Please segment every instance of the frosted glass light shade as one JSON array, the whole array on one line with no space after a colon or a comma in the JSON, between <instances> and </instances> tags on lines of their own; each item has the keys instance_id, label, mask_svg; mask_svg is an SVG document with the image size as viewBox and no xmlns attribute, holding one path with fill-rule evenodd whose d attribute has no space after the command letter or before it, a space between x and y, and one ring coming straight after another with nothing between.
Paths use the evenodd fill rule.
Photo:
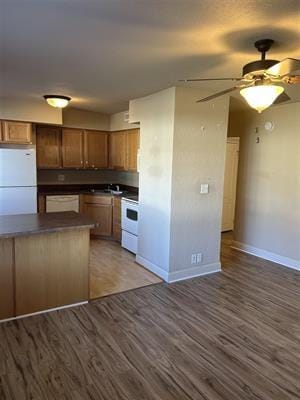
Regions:
<instances>
[{"instance_id":1,"label":"frosted glass light shade","mask_svg":"<svg viewBox=\"0 0 300 400\"><path fill-rule=\"evenodd\" d=\"M71 99L71 98L67 96L55 95L45 95L44 97L48 104L54 107L58 108L62 108L66 107L69 103Z\"/></svg>"},{"instance_id":2,"label":"frosted glass light shade","mask_svg":"<svg viewBox=\"0 0 300 400\"><path fill-rule=\"evenodd\" d=\"M267 108L272 105L278 96L284 91L283 87L275 85L259 85L241 89L240 93L245 99L250 106L255 109L260 113Z\"/></svg>"}]
</instances>

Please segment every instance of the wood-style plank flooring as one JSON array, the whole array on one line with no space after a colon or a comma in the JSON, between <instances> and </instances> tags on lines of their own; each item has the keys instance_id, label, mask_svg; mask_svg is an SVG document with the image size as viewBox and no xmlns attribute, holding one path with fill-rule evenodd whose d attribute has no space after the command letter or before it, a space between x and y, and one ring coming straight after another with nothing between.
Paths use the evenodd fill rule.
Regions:
<instances>
[{"instance_id":1,"label":"wood-style plank flooring","mask_svg":"<svg viewBox=\"0 0 300 400\"><path fill-rule=\"evenodd\" d=\"M34 399L113 400L295 400L300 398L300 273L230 249L226 240L223 249L223 272L168 285L163 283L96 300L87 305L7 323L0 324L0 398L20 400Z\"/></svg>"},{"instance_id":2,"label":"wood-style plank flooring","mask_svg":"<svg viewBox=\"0 0 300 400\"><path fill-rule=\"evenodd\" d=\"M109 240L91 239L90 262L90 298L94 299L113 294L118 293L153 284L162 282L162 280L158 277L135 262L135 256L126 250L122 248L120 244Z\"/></svg>"}]
</instances>

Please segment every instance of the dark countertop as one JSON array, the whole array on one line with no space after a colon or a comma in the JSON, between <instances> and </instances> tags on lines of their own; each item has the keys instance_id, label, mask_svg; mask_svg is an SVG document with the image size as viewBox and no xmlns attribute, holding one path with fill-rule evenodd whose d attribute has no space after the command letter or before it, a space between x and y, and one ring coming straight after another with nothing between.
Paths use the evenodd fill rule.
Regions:
<instances>
[{"instance_id":1,"label":"dark countertop","mask_svg":"<svg viewBox=\"0 0 300 400\"><path fill-rule=\"evenodd\" d=\"M67 230L72 230L82 228L88 228L90 229L95 227L95 222L90 218L84 215L72 211L68 212L61 212L38 214L33 214L11 215L0 216L0 239L36 234L55 232Z\"/></svg>"},{"instance_id":2,"label":"dark countertop","mask_svg":"<svg viewBox=\"0 0 300 400\"><path fill-rule=\"evenodd\" d=\"M86 194L105 195L118 196L122 196L129 193L132 194L138 194L138 188L124 185L120 185L120 190L124 192L120 195L116 195L109 193L101 192L103 193L98 192L108 188L108 184L56 184L42 185L38 184L38 193L42 195L65 195Z\"/></svg>"}]
</instances>

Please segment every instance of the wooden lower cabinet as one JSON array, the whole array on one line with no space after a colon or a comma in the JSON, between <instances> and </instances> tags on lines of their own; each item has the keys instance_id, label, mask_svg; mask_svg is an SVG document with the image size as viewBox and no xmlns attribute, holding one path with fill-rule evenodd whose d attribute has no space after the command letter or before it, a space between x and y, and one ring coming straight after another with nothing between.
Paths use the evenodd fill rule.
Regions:
<instances>
[{"instance_id":1,"label":"wooden lower cabinet","mask_svg":"<svg viewBox=\"0 0 300 400\"><path fill-rule=\"evenodd\" d=\"M14 316L15 310L15 306L14 299L15 295L14 290L14 250L13 239L0 239L0 320L10 318Z\"/></svg>"},{"instance_id":2,"label":"wooden lower cabinet","mask_svg":"<svg viewBox=\"0 0 300 400\"><path fill-rule=\"evenodd\" d=\"M97 228L91 229L91 234L99 236L112 237L112 213L113 209L112 200L113 200L112 196L83 195L81 198L81 212L86 215L90 216L98 225Z\"/></svg>"},{"instance_id":3,"label":"wooden lower cabinet","mask_svg":"<svg viewBox=\"0 0 300 400\"><path fill-rule=\"evenodd\" d=\"M46 211L46 196L42 194L39 194L38 197L38 213L45 213Z\"/></svg>"},{"instance_id":4,"label":"wooden lower cabinet","mask_svg":"<svg viewBox=\"0 0 300 400\"><path fill-rule=\"evenodd\" d=\"M119 197L114 197L113 200L113 238L119 242L121 242L121 198Z\"/></svg>"}]
</instances>

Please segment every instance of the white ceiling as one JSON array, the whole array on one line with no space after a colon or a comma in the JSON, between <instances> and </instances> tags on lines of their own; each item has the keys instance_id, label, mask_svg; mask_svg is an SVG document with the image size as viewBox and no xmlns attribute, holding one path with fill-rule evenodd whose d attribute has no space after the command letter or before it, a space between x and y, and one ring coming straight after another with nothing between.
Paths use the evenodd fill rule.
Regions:
<instances>
[{"instance_id":1,"label":"white ceiling","mask_svg":"<svg viewBox=\"0 0 300 400\"><path fill-rule=\"evenodd\" d=\"M300 58L300 0L106 0L0 0L1 96L15 98L39 98L43 95L52 93L70 95L73 99L72 106L95 111L114 112L126 109L130 100L177 84L178 78L203 77L240 76L242 65L260 57L253 46L254 40L267 37L275 39L277 43L270 54L270 58L281 59L288 57ZM211 92L223 90L232 84L224 83L196 84ZM288 89L294 100L300 100L300 85Z\"/></svg>"}]
</instances>

